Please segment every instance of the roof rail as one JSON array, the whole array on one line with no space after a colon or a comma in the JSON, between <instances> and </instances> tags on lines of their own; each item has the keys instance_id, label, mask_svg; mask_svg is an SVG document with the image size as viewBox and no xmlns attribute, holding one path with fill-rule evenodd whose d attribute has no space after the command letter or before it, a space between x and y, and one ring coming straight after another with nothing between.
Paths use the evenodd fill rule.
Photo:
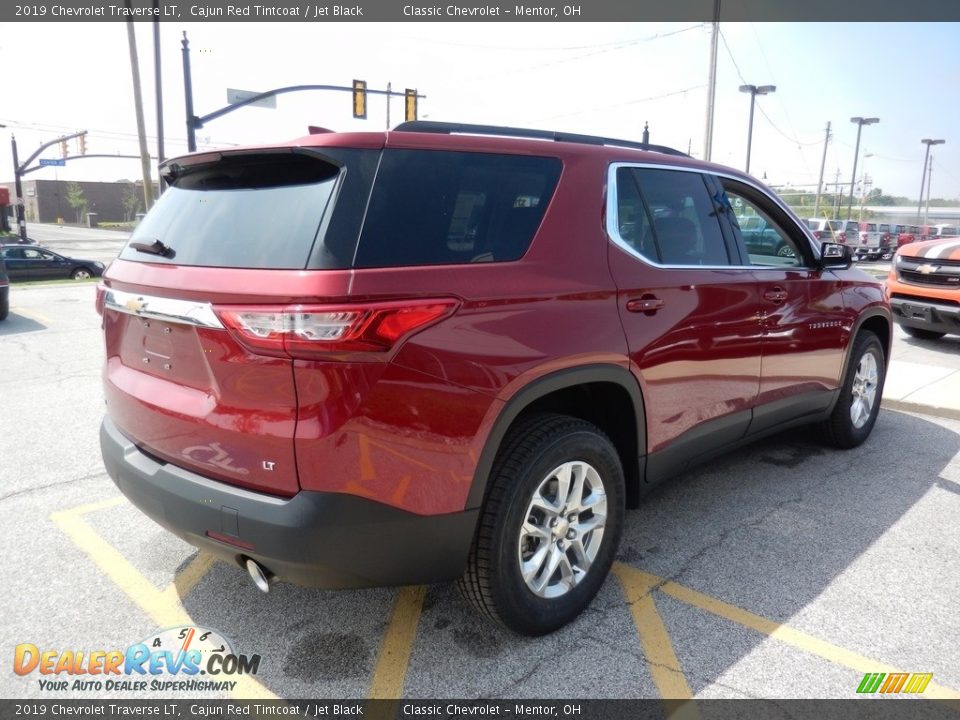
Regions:
<instances>
[{"instance_id":1,"label":"roof rail","mask_svg":"<svg viewBox=\"0 0 960 720\"><path fill-rule=\"evenodd\" d=\"M396 126L393 131L450 134L468 134L527 138L603 146L613 146L631 148L678 156L689 157L687 154L669 147L639 142L588 135L531 129L485 125L428 121L408 121Z\"/></svg>"}]
</instances>

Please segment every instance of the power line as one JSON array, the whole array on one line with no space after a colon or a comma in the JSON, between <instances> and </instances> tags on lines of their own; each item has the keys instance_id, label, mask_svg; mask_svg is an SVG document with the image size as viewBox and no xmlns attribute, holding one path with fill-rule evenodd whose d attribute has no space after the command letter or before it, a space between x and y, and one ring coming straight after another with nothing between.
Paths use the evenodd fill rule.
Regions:
<instances>
[{"instance_id":1,"label":"power line","mask_svg":"<svg viewBox=\"0 0 960 720\"><path fill-rule=\"evenodd\" d=\"M655 96L630 100L619 103L602 106L595 106L588 109L584 110L545 117L544 120L551 120L569 117L586 114L592 112L599 111L636 104L644 102L650 102L688 93L693 90L697 90L706 87L705 83L683 89Z\"/></svg>"},{"instance_id":2,"label":"power line","mask_svg":"<svg viewBox=\"0 0 960 720\"><path fill-rule=\"evenodd\" d=\"M766 113L761 105L757 105L756 108L774 130L786 139L792 143L799 146L810 146L819 145L822 141L818 139L814 141L806 142L797 139L788 135L777 126ZM735 59L724 34L721 30L720 34L724 47L733 65L742 84L748 84Z\"/></svg>"},{"instance_id":3,"label":"power line","mask_svg":"<svg viewBox=\"0 0 960 720\"><path fill-rule=\"evenodd\" d=\"M499 45L471 44L466 43L437 41L431 38L407 38L412 41L436 45L475 49L521 52L568 51L601 49L606 48L614 49L652 41L680 34L703 27L703 22L677 30L664 33L657 33L646 37L584 45L564 46L542 46L538 47L530 46L523 47Z\"/></svg>"}]
</instances>

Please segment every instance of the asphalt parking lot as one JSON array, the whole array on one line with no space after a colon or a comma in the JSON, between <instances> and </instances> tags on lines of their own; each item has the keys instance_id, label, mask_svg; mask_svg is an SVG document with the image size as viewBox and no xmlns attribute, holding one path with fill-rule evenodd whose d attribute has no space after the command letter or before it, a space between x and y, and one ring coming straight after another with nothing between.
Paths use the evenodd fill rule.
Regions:
<instances>
[{"instance_id":1,"label":"asphalt parking lot","mask_svg":"<svg viewBox=\"0 0 960 720\"><path fill-rule=\"evenodd\" d=\"M519 638L486 623L465 606L452 586L329 592L278 584L265 596L236 568L211 560L154 525L121 497L101 467L97 434L103 407L100 379L101 347L93 284L13 287L10 318L0 325L0 405L5 428L0 435L0 540L9 560L0 623L0 648L10 659L21 642L61 651L124 648L169 628L192 626L218 630L241 653L261 655L258 673L234 677L237 684L222 692L176 693L176 697L475 698L852 698L866 672L933 673L924 696L960 699L960 618L955 607L960 591L960 555L956 551L960 512L960 420L884 410L868 443L852 452L827 451L806 431L791 432L739 451L676 479L649 496L639 510L629 512L618 564L591 608L577 622L544 639ZM19 676L8 668L0 674L0 696L7 698L91 697L76 690L41 690L37 674ZM912 345L898 332L894 350L921 364L932 358L955 364L957 343ZM94 697L131 697L128 692L103 690Z\"/></svg>"}]
</instances>

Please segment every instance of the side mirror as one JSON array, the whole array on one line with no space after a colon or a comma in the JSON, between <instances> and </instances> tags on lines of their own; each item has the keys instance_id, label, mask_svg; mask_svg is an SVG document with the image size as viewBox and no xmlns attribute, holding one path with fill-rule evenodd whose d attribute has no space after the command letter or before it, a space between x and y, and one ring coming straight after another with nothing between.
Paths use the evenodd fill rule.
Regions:
<instances>
[{"instance_id":1,"label":"side mirror","mask_svg":"<svg viewBox=\"0 0 960 720\"><path fill-rule=\"evenodd\" d=\"M819 260L819 267L823 269L844 269L849 268L852 264L852 251L849 246L837 243L825 242L821 244L821 254Z\"/></svg>"}]
</instances>

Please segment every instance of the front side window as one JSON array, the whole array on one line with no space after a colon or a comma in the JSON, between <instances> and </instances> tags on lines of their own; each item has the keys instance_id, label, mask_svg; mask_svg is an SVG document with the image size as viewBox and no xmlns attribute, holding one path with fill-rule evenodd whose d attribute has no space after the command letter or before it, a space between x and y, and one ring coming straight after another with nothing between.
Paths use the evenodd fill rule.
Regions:
<instances>
[{"instance_id":1,"label":"front side window","mask_svg":"<svg viewBox=\"0 0 960 720\"><path fill-rule=\"evenodd\" d=\"M660 264L683 266L707 266L730 265L730 258L718 223L716 206L701 175L697 173L654 168L624 166L616 170L616 227L621 243L644 258Z\"/></svg>"},{"instance_id":2,"label":"front side window","mask_svg":"<svg viewBox=\"0 0 960 720\"><path fill-rule=\"evenodd\" d=\"M732 181L724 181L724 188L732 211L728 215L735 232L741 239L750 265L765 267L796 267L803 265L803 255L796 239L785 230L783 225L772 218L772 208L766 207L755 191Z\"/></svg>"}]
</instances>

